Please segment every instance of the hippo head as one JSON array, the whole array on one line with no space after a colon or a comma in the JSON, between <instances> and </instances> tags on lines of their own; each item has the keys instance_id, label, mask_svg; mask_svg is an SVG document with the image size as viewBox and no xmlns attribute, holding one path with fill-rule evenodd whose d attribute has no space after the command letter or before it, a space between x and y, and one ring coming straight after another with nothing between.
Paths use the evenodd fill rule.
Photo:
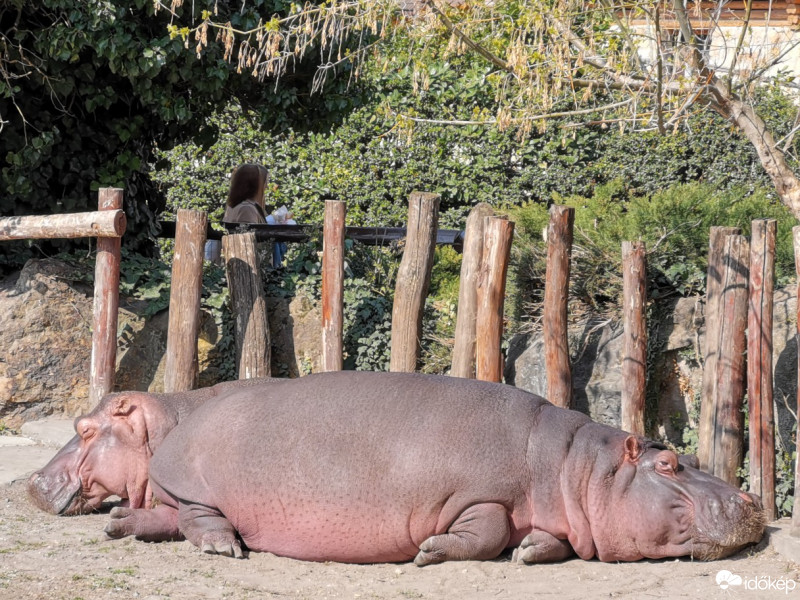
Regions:
<instances>
[{"instance_id":1,"label":"hippo head","mask_svg":"<svg viewBox=\"0 0 800 600\"><path fill-rule=\"evenodd\" d=\"M763 535L766 519L760 499L698 469L696 456L680 457L660 444L629 435L622 441L622 452L613 465L594 472L588 485L585 517L598 558L604 561L620 561L683 556L704 560L718 559L732 554L748 545L759 541Z\"/></svg>"},{"instance_id":2,"label":"hippo head","mask_svg":"<svg viewBox=\"0 0 800 600\"><path fill-rule=\"evenodd\" d=\"M46 466L32 475L28 482L28 491L34 503L41 509L54 514L67 515L86 513L98 508L104 499L115 494L134 509L144 506L150 501L148 481L149 461L155 447L175 424L154 396L139 391L107 395L91 413L75 420L76 436L60 450Z\"/></svg>"}]
</instances>

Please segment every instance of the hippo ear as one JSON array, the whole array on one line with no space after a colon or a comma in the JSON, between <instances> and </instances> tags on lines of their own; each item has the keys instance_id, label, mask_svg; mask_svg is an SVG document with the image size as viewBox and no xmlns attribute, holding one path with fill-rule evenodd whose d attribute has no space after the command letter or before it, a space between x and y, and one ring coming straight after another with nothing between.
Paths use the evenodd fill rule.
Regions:
<instances>
[{"instance_id":1,"label":"hippo ear","mask_svg":"<svg viewBox=\"0 0 800 600\"><path fill-rule=\"evenodd\" d=\"M125 437L130 436L129 440L135 444L142 444L146 440L147 434L147 428L143 412L138 402L131 402L131 394L125 393L114 398L111 404L110 408L112 416L118 417L115 421L121 429L117 429L118 435L126 431Z\"/></svg>"},{"instance_id":2,"label":"hippo ear","mask_svg":"<svg viewBox=\"0 0 800 600\"><path fill-rule=\"evenodd\" d=\"M121 395L114 398L111 404L111 414L114 416L128 416L134 410L127 395Z\"/></svg>"},{"instance_id":3,"label":"hippo ear","mask_svg":"<svg viewBox=\"0 0 800 600\"><path fill-rule=\"evenodd\" d=\"M643 447L639 439L635 435L630 435L625 439L624 444L625 460L632 463L637 463L643 451Z\"/></svg>"}]
</instances>

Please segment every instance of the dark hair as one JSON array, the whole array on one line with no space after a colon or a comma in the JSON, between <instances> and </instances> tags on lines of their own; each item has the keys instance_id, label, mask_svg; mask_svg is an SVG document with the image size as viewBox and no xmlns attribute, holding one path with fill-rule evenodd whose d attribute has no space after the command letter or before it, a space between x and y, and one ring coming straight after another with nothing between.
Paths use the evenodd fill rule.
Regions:
<instances>
[{"instance_id":1,"label":"dark hair","mask_svg":"<svg viewBox=\"0 0 800 600\"><path fill-rule=\"evenodd\" d=\"M249 200L255 201L263 213L263 208L260 204L259 200L263 197L263 191L267 176L266 168L260 165L248 163L239 166L234 169L231 178L229 193L227 201L227 206L234 207L244 201Z\"/></svg>"}]
</instances>

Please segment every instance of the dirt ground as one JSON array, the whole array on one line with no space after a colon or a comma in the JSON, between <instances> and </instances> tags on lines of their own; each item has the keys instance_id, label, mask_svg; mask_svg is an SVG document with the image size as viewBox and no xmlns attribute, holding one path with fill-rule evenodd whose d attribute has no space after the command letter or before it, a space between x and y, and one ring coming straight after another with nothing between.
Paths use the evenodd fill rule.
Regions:
<instances>
[{"instance_id":1,"label":"dirt ground","mask_svg":"<svg viewBox=\"0 0 800 600\"><path fill-rule=\"evenodd\" d=\"M769 548L766 543L726 560L707 563L684 560L647 561L623 564L605 564L595 561L570 560L556 565L517 566L506 557L494 561L451 563L418 568L411 564L352 565L304 562L253 552L244 560L202 554L188 542L148 544L129 539L107 540L102 530L109 516L103 513L74 517L56 517L37 510L27 499L23 479L0 486L0 600L157 599L256 599L267 598L428 599L557 598L561 599L614 598L774 598L800 596L800 582L794 590L787 590L800 580L800 568ZM742 577L742 584L722 590L715 580L721 569ZM762 588L771 582L772 589L751 590L761 582Z\"/></svg>"}]
</instances>

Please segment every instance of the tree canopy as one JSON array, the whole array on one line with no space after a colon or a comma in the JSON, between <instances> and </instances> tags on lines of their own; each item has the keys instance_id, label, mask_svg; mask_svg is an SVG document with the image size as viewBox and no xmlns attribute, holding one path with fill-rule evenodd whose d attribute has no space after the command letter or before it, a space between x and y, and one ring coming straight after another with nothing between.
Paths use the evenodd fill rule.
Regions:
<instances>
[{"instance_id":1,"label":"tree canopy","mask_svg":"<svg viewBox=\"0 0 800 600\"><path fill-rule=\"evenodd\" d=\"M224 46L207 47L200 57L187 50L187 39L169 28L173 15L155 11L152 0L43 0L39 1L13 0L0 7L0 210L4 215L96 210L96 189L115 185L125 189L129 242L153 236L157 215L164 207L164 198L149 176L154 147L168 147L189 137L204 145L216 139L216 127L208 115L234 101L257 110L264 124L280 127L292 122L317 122L346 107L349 101L330 87L325 97L311 94L315 72L299 61L278 86L265 86L253 78L238 76L226 59ZM256 27L259 17L255 11L267 3L256 2L254 8L243 8L239 2L217 2L217 13L233 25L245 29ZM269 2L270 12L285 10L282 2Z\"/></svg>"},{"instance_id":2,"label":"tree canopy","mask_svg":"<svg viewBox=\"0 0 800 600\"><path fill-rule=\"evenodd\" d=\"M491 106L475 106L471 115L455 114L452 104L432 105L427 114L396 112L399 127L433 121L454 125L495 125L501 129L514 127L523 137L550 118L573 117L573 127L600 121L628 130L654 130L664 134L684 125L692 114L709 109L733 123L753 146L780 199L800 218L800 180L795 173L798 161L792 144L800 122L797 118L787 134L778 140L766 120L753 109L759 84L787 84L787 78L767 76L800 42L800 34L776 51L750 52L744 61L745 38L750 35L751 0L746 0L746 12L738 38L723 62L714 60L708 50L709 39L694 34L688 9L682 1L638 0L620 5L606 0L588 3L581 0L498 0L494 2L446 2L442 0L332 0L322 3L292 4L287 17L270 16L267 5L256 0L249 5L260 5L264 14L258 25L245 31L208 10L201 11L180 30L196 39L199 55L214 46L210 32L215 31L229 58L258 78L282 76L294 56L301 56L313 45L323 50L318 79L350 60L357 62L371 55L374 45L402 30L412 45L409 75L415 90L424 92L431 81L426 62L432 48L453 56L471 54L487 67L480 84L490 89L495 99ZM669 51L659 42L666 30L659 25L667 12L679 30ZM717 29L722 11L706 14L706 28ZM390 55L382 55L385 69L405 68ZM647 30L638 30L631 26L632 18L648 22ZM183 5L180 0L162 8L175 13ZM655 44L649 55L641 50L648 44Z\"/></svg>"}]
</instances>

